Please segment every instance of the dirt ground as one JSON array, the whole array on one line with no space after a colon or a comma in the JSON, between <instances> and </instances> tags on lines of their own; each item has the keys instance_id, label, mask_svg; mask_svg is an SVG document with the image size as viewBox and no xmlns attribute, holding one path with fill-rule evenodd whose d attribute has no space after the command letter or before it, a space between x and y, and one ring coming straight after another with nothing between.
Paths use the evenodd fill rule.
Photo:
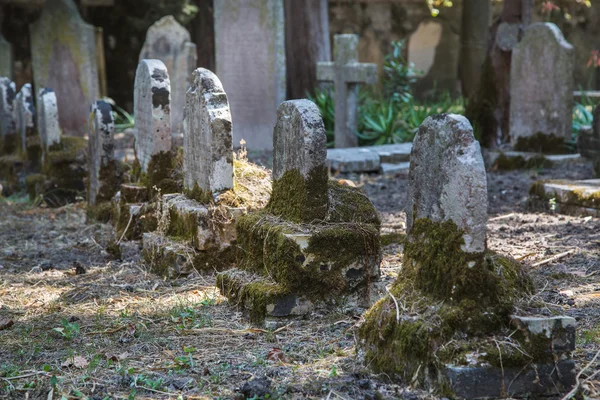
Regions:
<instances>
[{"instance_id":1,"label":"dirt ground","mask_svg":"<svg viewBox=\"0 0 600 400\"><path fill-rule=\"evenodd\" d=\"M122 260L114 260L103 249L115 237L111 226L96 223L86 224L84 204L76 204L57 209L39 208L21 199L0 200L0 398L176 398L254 398L401 399L436 398L430 394L388 382L387 377L371 374L355 353L355 330L361 319L338 312L320 313L275 330L256 329L247 324L238 312L214 288L214 276L194 276L169 282L147 272L139 256L139 242L124 243ZM489 173L490 212L488 242L490 248L521 260L537 282L538 295L547 306L545 313L555 309L578 320L578 346L575 356L581 369L591 360L600 347L600 219L565 216L528 211L525 204L530 183L539 178L592 178L591 165L577 164L547 170ZM405 232L406 176L346 176L366 191L382 215L384 234ZM382 266L383 282L390 284L401 268L401 245L386 245ZM600 375L581 386L590 399L600 393ZM599 361L582 374L581 380L600 367ZM542 263L558 255L555 261Z\"/></svg>"}]
</instances>

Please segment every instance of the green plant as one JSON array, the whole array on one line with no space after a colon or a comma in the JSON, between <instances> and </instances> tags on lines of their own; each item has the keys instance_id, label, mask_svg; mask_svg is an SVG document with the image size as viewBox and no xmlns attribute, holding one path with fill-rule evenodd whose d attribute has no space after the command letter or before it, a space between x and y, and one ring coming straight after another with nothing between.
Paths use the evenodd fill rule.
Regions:
<instances>
[{"instance_id":1,"label":"green plant","mask_svg":"<svg viewBox=\"0 0 600 400\"><path fill-rule=\"evenodd\" d=\"M308 93L307 98L316 104L320 111L324 123L327 139L328 147L333 147L334 137L335 115L335 106L333 96L333 88L325 89L318 87L314 89L313 94Z\"/></svg>"},{"instance_id":2,"label":"green plant","mask_svg":"<svg viewBox=\"0 0 600 400\"><path fill-rule=\"evenodd\" d=\"M114 100L110 98L106 97L102 99L111 105L114 110L113 112L113 116L115 123L115 131L119 132L129 128L133 128L135 124L135 120L133 116L125 110L116 104Z\"/></svg>"},{"instance_id":3,"label":"green plant","mask_svg":"<svg viewBox=\"0 0 600 400\"><path fill-rule=\"evenodd\" d=\"M57 332L64 338L68 340L72 340L79 334L80 330L80 325L75 322L70 322L66 319L62 319L61 323L62 327L52 329Z\"/></svg>"},{"instance_id":4,"label":"green plant","mask_svg":"<svg viewBox=\"0 0 600 400\"><path fill-rule=\"evenodd\" d=\"M381 84L383 91L384 98L402 102L409 102L412 98L411 87L415 82L420 72L415 68L413 63L409 63L404 57L406 40L392 41L392 51L385 56Z\"/></svg>"},{"instance_id":5,"label":"green plant","mask_svg":"<svg viewBox=\"0 0 600 400\"><path fill-rule=\"evenodd\" d=\"M379 145L405 142L412 139L413 136L405 121L399 117L399 107L394 99L387 102L373 102L361 108L360 119L360 125L362 133L356 132L357 136L371 144Z\"/></svg>"}]
</instances>

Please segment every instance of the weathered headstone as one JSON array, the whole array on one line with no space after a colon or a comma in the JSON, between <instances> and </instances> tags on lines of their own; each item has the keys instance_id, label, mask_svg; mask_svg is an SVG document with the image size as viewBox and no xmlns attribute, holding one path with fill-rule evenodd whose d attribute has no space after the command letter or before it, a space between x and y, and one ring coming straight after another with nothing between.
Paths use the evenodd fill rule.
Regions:
<instances>
[{"instance_id":1,"label":"weathered headstone","mask_svg":"<svg viewBox=\"0 0 600 400\"><path fill-rule=\"evenodd\" d=\"M528 27L523 38L514 48L512 53L510 91L511 95L510 114L510 140L517 150L526 151L540 149L548 151L553 150L541 143L530 142L557 141L559 147L561 140L571 140L574 79L573 75L575 56L574 47L566 41L560 29L552 23L536 23Z\"/></svg>"},{"instance_id":2,"label":"weathered headstone","mask_svg":"<svg viewBox=\"0 0 600 400\"><path fill-rule=\"evenodd\" d=\"M514 315L523 308L518 302L535 288L517 261L487 249L486 243L487 197L487 183L484 163L479 144L467 119L461 116L444 114L430 117L423 122L414 140L411 157L407 210L407 239L404 244L402 272L389 290L389 296L378 302L367 314L358 334L365 361L376 371L456 398L496 398L510 395L516 397L555 395L570 388L575 382L575 365L571 357L575 342L575 320L569 317L534 317ZM511 343L500 343L496 338L509 336Z\"/></svg>"},{"instance_id":3,"label":"weathered headstone","mask_svg":"<svg viewBox=\"0 0 600 400\"><path fill-rule=\"evenodd\" d=\"M0 77L0 154L6 154L14 152L17 140L16 135L16 125L14 108L16 93L16 85L8 78L4 77Z\"/></svg>"},{"instance_id":4,"label":"weathered headstone","mask_svg":"<svg viewBox=\"0 0 600 400\"><path fill-rule=\"evenodd\" d=\"M166 65L170 77L171 87L171 120L173 132L180 132L182 128L186 91L190 84L190 76L196 65L197 54L195 44L190 41L190 34L183 26L178 23L174 17L169 15L162 18L156 22L148 29L139 60L148 59L159 59Z\"/></svg>"},{"instance_id":5,"label":"weathered headstone","mask_svg":"<svg viewBox=\"0 0 600 400\"><path fill-rule=\"evenodd\" d=\"M13 54L12 45L0 34L0 77L7 77L11 79L13 78Z\"/></svg>"},{"instance_id":6,"label":"weathered headstone","mask_svg":"<svg viewBox=\"0 0 600 400\"><path fill-rule=\"evenodd\" d=\"M38 132L40 136L43 154L47 153L49 149L52 145L60 143L61 134L59 124L59 117L56 94L52 89L47 88L43 88L39 90L37 103L38 105L37 122Z\"/></svg>"},{"instance_id":7,"label":"weathered headstone","mask_svg":"<svg viewBox=\"0 0 600 400\"><path fill-rule=\"evenodd\" d=\"M368 63L358 63L358 36L353 34L335 35L334 42L334 62L318 62L317 67L317 80L334 82L335 96L335 148L358 147L358 138L356 134L357 126L358 84L363 83L371 84L377 81L377 65Z\"/></svg>"},{"instance_id":8,"label":"weathered headstone","mask_svg":"<svg viewBox=\"0 0 600 400\"><path fill-rule=\"evenodd\" d=\"M479 144L473 135L471 126L467 119L461 116L452 114L429 117L423 122L413 143L411 158L407 212L407 232L409 237L415 220L425 218L437 223L451 219L464 233L464 252L483 252L486 246L486 231L488 196L485 167Z\"/></svg>"},{"instance_id":9,"label":"weathered headstone","mask_svg":"<svg viewBox=\"0 0 600 400\"><path fill-rule=\"evenodd\" d=\"M60 125L65 135L83 137L87 131L87 120L90 105L95 101L99 94L99 85L95 47L96 43L94 27L84 22L79 14L76 6L72 0L47 0L40 18L30 26L32 63L34 83L36 88L52 88L56 94L60 120Z\"/></svg>"},{"instance_id":10,"label":"weathered headstone","mask_svg":"<svg viewBox=\"0 0 600 400\"><path fill-rule=\"evenodd\" d=\"M15 105L16 118L17 134L19 146L19 149L24 155L27 151L28 138L34 137L35 131L35 127L34 123L35 119L35 110L33 93L31 84L27 83L21 89L17 95Z\"/></svg>"},{"instance_id":11,"label":"weathered headstone","mask_svg":"<svg viewBox=\"0 0 600 400\"><path fill-rule=\"evenodd\" d=\"M89 121L88 161L89 167L88 202L91 206L101 202L110 201L118 190L120 180L118 174L118 170L117 163L114 152L115 148L114 141L114 119L111 105L104 101L100 100L92 104Z\"/></svg>"},{"instance_id":12,"label":"weathered headstone","mask_svg":"<svg viewBox=\"0 0 600 400\"><path fill-rule=\"evenodd\" d=\"M143 172L147 172L148 167L152 157L161 153L168 153L171 148L171 132L170 103L171 99L169 75L163 62L159 60L141 60L137 66L134 91L135 139L135 146L136 156Z\"/></svg>"},{"instance_id":13,"label":"weathered headstone","mask_svg":"<svg viewBox=\"0 0 600 400\"><path fill-rule=\"evenodd\" d=\"M254 0L250 2L244 2L237 0L221 0L214 3L215 40L216 48L216 73L221 80L228 95L233 117L234 135L234 142L238 143L240 139L244 139L250 149L266 149L272 146L272 128L276 120L276 108L285 100L286 92L285 44L283 0Z\"/></svg>"},{"instance_id":14,"label":"weathered headstone","mask_svg":"<svg viewBox=\"0 0 600 400\"><path fill-rule=\"evenodd\" d=\"M187 192L200 190L204 193L212 193L233 188L233 159L232 126L231 116L227 96L219 79L215 74L205 68L198 68L193 72L191 86L187 92L186 101L184 127L184 187Z\"/></svg>"}]
</instances>

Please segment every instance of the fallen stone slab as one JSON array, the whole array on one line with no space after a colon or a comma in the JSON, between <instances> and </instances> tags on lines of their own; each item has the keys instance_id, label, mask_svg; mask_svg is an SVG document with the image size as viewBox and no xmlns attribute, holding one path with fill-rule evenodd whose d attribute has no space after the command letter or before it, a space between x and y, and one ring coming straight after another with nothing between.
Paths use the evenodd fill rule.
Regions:
<instances>
[{"instance_id":1,"label":"fallen stone slab","mask_svg":"<svg viewBox=\"0 0 600 400\"><path fill-rule=\"evenodd\" d=\"M531 186L530 191L529 204L531 208L546 211L550 211L577 216L600 216L600 179L592 179L590 180L579 180L575 181L561 180L541 180L536 182Z\"/></svg>"},{"instance_id":2,"label":"fallen stone slab","mask_svg":"<svg viewBox=\"0 0 600 400\"><path fill-rule=\"evenodd\" d=\"M484 160L487 169L508 170L540 168L547 168L556 165L566 165L572 163L585 162L585 159L579 154L544 154L529 152L507 151L486 151L484 154Z\"/></svg>"},{"instance_id":3,"label":"fallen stone slab","mask_svg":"<svg viewBox=\"0 0 600 400\"><path fill-rule=\"evenodd\" d=\"M367 149L376 152L380 157L382 163L399 163L406 162L410 161L410 157L412 149L412 142L407 143L393 144L388 145L368 146L362 148Z\"/></svg>"},{"instance_id":4,"label":"fallen stone slab","mask_svg":"<svg viewBox=\"0 0 600 400\"><path fill-rule=\"evenodd\" d=\"M381 166L381 172L384 174L389 174L400 173L408 174L408 173L410 169L410 162L402 162L400 163L395 164L387 163L382 163Z\"/></svg>"},{"instance_id":5,"label":"fallen stone slab","mask_svg":"<svg viewBox=\"0 0 600 400\"><path fill-rule=\"evenodd\" d=\"M336 149L329 149L327 153L327 161L329 166L333 171L344 172L377 172L385 167L388 171L394 169L403 170L407 162L409 162L412 149L412 143L397 144Z\"/></svg>"}]
</instances>

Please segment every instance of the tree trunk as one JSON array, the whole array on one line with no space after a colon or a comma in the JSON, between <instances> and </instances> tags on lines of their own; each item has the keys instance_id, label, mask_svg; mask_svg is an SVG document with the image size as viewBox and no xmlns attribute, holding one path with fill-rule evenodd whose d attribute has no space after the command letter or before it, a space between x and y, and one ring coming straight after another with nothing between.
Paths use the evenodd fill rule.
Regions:
<instances>
[{"instance_id":1,"label":"tree trunk","mask_svg":"<svg viewBox=\"0 0 600 400\"><path fill-rule=\"evenodd\" d=\"M487 55L484 65L478 90L474 96L469 102L467 114L473 124L482 145L489 148L494 148L504 143L510 143L509 121L510 113L510 73L512 53L512 46L501 48L498 42L498 30L501 25L513 27L516 34L515 45L521 39L526 28L531 22L533 7L533 0L505 0L501 16L491 25L488 46Z\"/></svg>"},{"instance_id":2,"label":"tree trunk","mask_svg":"<svg viewBox=\"0 0 600 400\"><path fill-rule=\"evenodd\" d=\"M491 15L491 0L464 0L462 14L461 52L460 72L463 95L469 99L475 92L479 84L482 68L487 54L488 33Z\"/></svg>"},{"instance_id":3,"label":"tree trunk","mask_svg":"<svg viewBox=\"0 0 600 400\"><path fill-rule=\"evenodd\" d=\"M195 0L195 4L198 8L198 12L190 24L192 41L197 45L197 65L215 72L215 45L214 28L213 5L213 0Z\"/></svg>"},{"instance_id":4,"label":"tree trunk","mask_svg":"<svg viewBox=\"0 0 600 400\"><path fill-rule=\"evenodd\" d=\"M318 61L331 61L331 48L329 34L328 0L285 0L286 46L287 88L287 94L290 99L304 98L308 92L312 92L317 83L316 76L316 65Z\"/></svg>"}]
</instances>

